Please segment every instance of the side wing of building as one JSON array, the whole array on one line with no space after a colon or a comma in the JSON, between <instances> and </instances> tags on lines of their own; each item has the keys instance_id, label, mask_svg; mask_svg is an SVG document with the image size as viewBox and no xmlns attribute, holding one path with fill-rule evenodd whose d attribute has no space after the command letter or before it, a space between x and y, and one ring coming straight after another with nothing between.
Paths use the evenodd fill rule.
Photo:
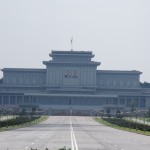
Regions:
<instances>
[{"instance_id":1,"label":"side wing of building","mask_svg":"<svg viewBox=\"0 0 150 150\"><path fill-rule=\"evenodd\" d=\"M141 72L133 70L134 71L123 71L107 70L97 70L97 84L98 88L100 88L105 89L103 88L112 89L133 89L140 88L140 76Z\"/></svg>"},{"instance_id":2,"label":"side wing of building","mask_svg":"<svg viewBox=\"0 0 150 150\"><path fill-rule=\"evenodd\" d=\"M17 68L4 68L3 70L2 68L3 74L3 86L8 87L40 87L45 86L46 82L46 69L33 69Z\"/></svg>"}]
</instances>

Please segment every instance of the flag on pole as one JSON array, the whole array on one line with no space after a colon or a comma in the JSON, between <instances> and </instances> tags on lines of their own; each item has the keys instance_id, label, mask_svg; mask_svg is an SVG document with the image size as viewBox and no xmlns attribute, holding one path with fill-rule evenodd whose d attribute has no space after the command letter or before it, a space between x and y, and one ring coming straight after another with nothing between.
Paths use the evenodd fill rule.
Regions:
<instances>
[{"instance_id":1,"label":"flag on pole","mask_svg":"<svg viewBox=\"0 0 150 150\"><path fill-rule=\"evenodd\" d=\"M73 51L73 36L71 39L71 51Z\"/></svg>"},{"instance_id":2,"label":"flag on pole","mask_svg":"<svg viewBox=\"0 0 150 150\"><path fill-rule=\"evenodd\" d=\"M73 42L73 36L71 39L71 45Z\"/></svg>"}]
</instances>

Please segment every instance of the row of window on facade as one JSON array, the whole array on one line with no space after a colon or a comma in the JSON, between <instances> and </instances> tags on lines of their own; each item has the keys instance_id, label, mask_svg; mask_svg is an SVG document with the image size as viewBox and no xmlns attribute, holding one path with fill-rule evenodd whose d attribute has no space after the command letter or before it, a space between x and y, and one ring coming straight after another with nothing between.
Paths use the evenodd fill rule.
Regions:
<instances>
[{"instance_id":1,"label":"row of window on facade","mask_svg":"<svg viewBox=\"0 0 150 150\"><path fill-rule=\"evenodd\" d=\"M20 85L33 85L44 84L45 82L45 77L31 76L20 77L22 76L18 77L12 76L6 76L4 79L4 84Z\"/></svg>"},{"instance_id":2,"label":"row of window on facade","mask_svg":"<svg viewBox=\"0 0 150 150\"><path fill-rule=\"evenodd\" d=\"M107 79L101 79L97 81L98 85L100 85L106 87L110 87L111 86L116 87L120 86L118 87L135 87L139 86L139 85L138 81L134 79L135 80L126 80L128 81L121 79L117 80L115 79L111 80L106 78Z\"/></svg>"}]
</instances>

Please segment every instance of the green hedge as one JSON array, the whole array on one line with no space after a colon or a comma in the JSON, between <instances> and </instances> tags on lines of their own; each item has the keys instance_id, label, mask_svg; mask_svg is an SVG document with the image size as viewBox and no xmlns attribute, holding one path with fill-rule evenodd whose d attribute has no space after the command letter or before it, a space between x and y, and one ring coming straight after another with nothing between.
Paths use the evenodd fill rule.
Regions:
<instances>
[{"instance_id":1,"label":"green hedge","mask_svg":"<svg viewBox=\"0 0 150 150\"><path fill-rule=\"evenodd\" d=\"M150 132L150 126L148 125L135 122L129 121L124 119L112 118L103 118L101 119L112 124L122 127L134 129L143 131L147 131Z\"/></svg>"},{"instance_id":2,"label":"green hedge","mask_svg":"<svg viewBox=\"0 0 150 150\"><path fill-rule=\"evenodd\" d=\"M30 122L40 118L40 116L34 116L30 117L24 116L18 116L20 117L12 118L14 119L0 121L0 129L2 127L6 127L11 126L18 125L26 123L30 123Z\"/></svg>"}]
</instances>

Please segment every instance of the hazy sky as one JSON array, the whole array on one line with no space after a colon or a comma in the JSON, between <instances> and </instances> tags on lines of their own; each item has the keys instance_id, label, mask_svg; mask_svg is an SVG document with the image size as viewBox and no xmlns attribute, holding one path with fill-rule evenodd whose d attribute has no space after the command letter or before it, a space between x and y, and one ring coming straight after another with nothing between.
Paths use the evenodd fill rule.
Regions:
<instances>
[{"instance_id":1,"label":"hazy sky","mask_svg":"<svg viewBox=\"0 0 150 150\"><path fill-rule=\"evenodd\" d=\"M85 50L92 51L95 55L94 61L101 61L101 66L97 69L108 70L138 70L142 72L141 81L145 81L150 82L150 0L0 0L0 69L5 68L46 68L42 63L43 60L49 60L49 53L53 50L71 50L70 41L73 35L73 46L74 50ZM0 79L2 76L2 72L0 72Z\"/></svg>"}]
</instances>

